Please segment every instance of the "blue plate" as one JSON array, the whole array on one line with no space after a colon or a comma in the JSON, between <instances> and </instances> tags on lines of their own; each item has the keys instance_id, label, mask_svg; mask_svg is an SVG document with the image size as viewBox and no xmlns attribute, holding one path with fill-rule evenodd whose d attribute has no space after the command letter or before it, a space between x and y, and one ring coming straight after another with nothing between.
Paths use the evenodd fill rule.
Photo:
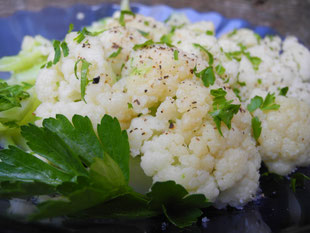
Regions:
<instances>
[{"instance_id":1,"label":"blue plate","mask_svg":"<svg viewBox=\"0 0 310 233\"><path fill-rule=\"evenodd\" d=\"M287 182L274 180L269 177L260 177L261 188L266 198L250 203L241 210L232 209L218 210L210 208L206 210L205 216L209 219L203 218L194 226L181 232L249 232L278 232L284 229L288 232L310 232L310 208L309 194L310 187L307 183L303 189L299 188L293 193ZM104 4L92 6L78 4L68 8L59 8L49 7L37 12L19 11L7 18L0 18L0 57L14 55L19 52L22 40L25 35L41 35L49 39L63 39L70 23L74 24L76 30L104 17L111 16L120 6L112 4ZM145 232L180 232L161 218L157 218L140 221L85 220L67 219L62 226L32 224L19 222L2 216L0 220L1 232L54 232L58 231L65 232ZM153 17L158 20L162 21L175 11L185 13L192 22L204 20L213 22L215 26L217 37L236 28L250 28L260 35L275 34L275 31L268 27L254 26L241 19L228 19L215 12L200 13L189 8L181 9L174 9L167 6L146 6L139 4L132 4L132 10L137 13ZM0 204L0 210L8 209L8 201L1 199ZM310 175L309 169L300 169L306 175ZM83 13L84 18L78 20L77 13Z\"/></svg>"}]
</instances>

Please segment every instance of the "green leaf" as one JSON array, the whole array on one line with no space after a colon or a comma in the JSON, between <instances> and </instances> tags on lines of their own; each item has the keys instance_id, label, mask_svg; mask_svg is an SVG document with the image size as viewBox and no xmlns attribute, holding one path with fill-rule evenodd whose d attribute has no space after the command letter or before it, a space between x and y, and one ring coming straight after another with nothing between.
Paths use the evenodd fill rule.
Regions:
<instances>
[{"instance_id":1,"label":"green leaf","mask_svg":"<svg viewBox=\"0 0 310 233\"><path fill-rule=\"evenodd\" d=\"M243 54L249 59L249 61L252 63L253 69L257 71L259 69L259 65L260 65L262 61L259 57L251 56L249 52L247 52Z\"/></svg>"},{"instance_id":2,"label":"green leaf","mask_svg":"<svg viewBox=\"0 0 310 233\"><path fill-rule=\"evenodd\" d=\"M28 93L24 90L28 89L24 86L18 85L8 85L7 82L1 81L0 82L0 112L8 110L15 107L21 107L21 101L22 101L30 97L29 93Z\"/></svg>"},{"instance_id":3,"label":"green leaf","mask_svg":"<svg viewBox=\"0 0 310 233\"><path fill-rule=\"evenodd\" d=\"M285 88L281 88L279 94L279 95L283 96L287 96L286 95L289 89L288 87L283 87Z\"/></svg>"},{"instance_id":4,"label":"green leaf","mask_svg":"<svg viewBox=\"0 0 310 233\"><path fill-rule=\"evenodd\" d=\"M220 134L223 136L221 129L221 122L223 122L230 130L231 126L231 121L234 115L237 114L240 108L240 105L230 104L234 101L233 100L227 101L225 97L227 93L221 88L213 90L209 92L215 97L213 100L213 111L208 112L212 117Z\"/></svg>"},{"instance_id":5,"label":"green leaf","mask_svg":"<svg viewBox=\"0 0 310 233\"><path fill-rule=\"evenodd\" d=\"M55 186L50 185L45 183L37 182L23 182L15 181L11 182L9 181L5 181L0 183L0 197L3 198L9 198L13 197L22 198L27 198L31 197L35 195L45 195L54 194L56 190Z\"/></svg>"},{"instance_id":6,"label":"green leaf","mask_svg":"<svg viewBox=\"0 0 310 233\"><path fill-rule=\"evenodd\" d=\"M117 51L112 53L113 54L109 54L111 55L107 58L114 58L118 56L122 50L122 47L119 47Z\"/></svg>"},{"instance_id":7,"label":"green leaf","mask_svg":"<svg viewBox=\"0 0 310 233\"><path fill-rule=\"evenodd\" d=\"M137 29L137 30L142 36L147 37L148 37L150 33L148 32L147 32Z\"/></svg>"},{"instance_id":8,"label":"green leaf","mask_svg":"<svg viewBox=\"0 0 310 233\"><path fill-rule=\"evenodd\" d=\"M80 215L95 217L105 218L124 219L137 219L156 216L160 212L151 210L148 207L148 199L144 195L132 192L130 192L115 198L109 201L91 208L84 211Z\"/></svg>"},{"instance_id":9,"label":"green leaf","mask_svg":"<svg viewBox=\"0 0 310 233\"><path fill-rule=\"evenodd\" d=\"M275 103L275 96L274 92L273 94L268 93L263 103L260 108L262 108L260 109L264 111L267 110L275 110L279 109L280 105L276 104Z\"/></svg>"},{"instance_id":10,"label":"green leaf","mask_svg":"<svg viewBox=\"0 0 310 233\"><path fill-rule=\"evenodd\" d=\"M261 107L263 103L263 98L259 96L256 96L252 98L250 104L247 105L247 108L249 112L253 112L257 109Z\"/></svg>"},{"instance_id":11,"label":"green leaf","mask_svg":"<svg viewBox=\"0 0 310 233\"><path fill-rule=\"evenodd\" d=\"M136 51L136 50L144 48L152 45L155 44L153 40L149 39L151 40L148 40L145 42L141 44L138 44L134 45L133 50Z\"/></svg>"},{"instance_id":12,"label":"green leaf","mask_svg":"<svg viewBox=\"0 0 310 233\"><path fill-rule=\"evenodd\" d=\"M48 130L57 135L70 150L78 157L88 166L93 163L95 157L103 158L104 152L103 148L96 135L93 129L92 123L88 117L84 117L79 115L74 115L72 119L72 125L70 122L65 116L61 115L56 115L56 118L48 118L43 121L43 126Z\"/></svg>"},{"instance_id":13,"label":"green leaf","mask_svg":"<svg viewBox=\"0 0 310 233\"><path fill-rule=\"evenodd\" d=\"M122 10L120 13L119 22L121 26L125 27L125 20L124 18L126 14L135 17L135 15L132 11L128 10Z\"/></svg>"},{"instance_id":14,"label":"green leaf","mask_svg":"<svg viewBox=\"0 0 310 233\"><path fill-rule=\"evenodd\" d=\"M60 41L56 40L55 41L54 39L53 44L55 55L54 54L53 64L55 65L60 60L61 54L60 45Z\"/></svg>"},{"instance_id":15,"label":"green leaf","mask_svg":"<svg viewBox=\"0 0 310 233\"><path fill-rule=\"evenodd\" d=\"M202 51L206 53L207 53L209 61L208 59L208 62L211 67L212 66L214 61L213 55L204 47L202 45L195 43L192 45L196 48L198 48Z\"/></svg>"},{"instance_id":16,"label":"green leaf","mask_svg":"<svg viewBox=\"0 0 310 233\"><path fill-rule=\"evenodd\" d=\"M207 67L206 69L201 72L201 77L204 84L204 86L208 87L214 84L215 80L215 76L213 70L213 68L211 67Z\"/></svg>"},{"instance_id":17,"label":"green leaf","mask_svg":"<svg viewBox=\"0 0 310 233\"><path fill-rule=\"evenodd\" d=\"M74 72L77 79L79 79L78 75L77 74L77 66L79 62L82 62L81 71L81 76L80 80L81 80L80 86L81 92L81 97L86 104L85 95L86 89L86 85L87 87L89 80L88 82L87 75L89 66L92 65L92 64L88 62L84 59L80 59L76 61L74 68Z\"/></svg>"},{"instance_id":18,"label":"green leaf","mask_svg":"<svg viewBox=\"0 0 310 233\"><path fill-rule=\"evenodd\" d=\"M291 181L290 186L292 188L293 192L296 192L296 187L303 187L304 185L305 180L306 180L310 181L310 177L309 177L302 173L298 172L296 173L294 173L290 178Z\"/></svg>"},{"instance_id":19,"label":"green leaf","mask_svg":"<svg viewBox=\"0 0 310 233\"><path fill-rule=\"evenodd\" d=\"M207 30L206 33L206 35L210 35L210 36L214 35L214 32L209 30Z\"/></svg>"},{"instance_id":20,"label":"green leaf","mask_svg":"<svg viewBox=\"0 0 310 233\"><path fill-rule=\"evenodd\" d=\"M61 44L61 46L63 53L64 57L67 57L69 54L69 49L66 42L64 40Z\"/></svg>"},{"instance_id":21,"label":"green leaf","mask_svg":"<svg viewBox=\"0 0 310 233\"><path fill-rule=\"evenodd\" d=\"M215 68L216 73L220 74L218 75L223 75L225 73L226 69L220 64L218 64Z\"/></svg>"},{"instance_id":22,"label":"green leaf","mask_svg":"<svg viewBox=\"0 0 310 233\"><path fill-rule=\"evenodd\" d=\"M95 158L93 163L90 167L90 183L87 185L81 185L80 188L65 196L66 199L62 200L52 200L44 202L38 205L38 212L34 214L30 217L31 220L35 220L44 218L74 214L78 212L95 206L103 203L116 197L128 192L128 191L125 179L119 167L110 156L106 155L102 158Z\"/></svg>"},{"instance_id":23,"label":"green leaf","mask_svg":"<svg viewBox=\"0 0 310 233\"><path fill-rule=\"evenodd\" d=\"M24 126L21 127L22 132L21 133L23 137L27 140L27 144L31 150L45 158L57 167L58 167L68 174L74 176L87 175L86 171L83 165L79 159L79 151L75 151L73 147L68 146L68 144L60 137L54 132L47 127L54 123L56 119L50 118L43 121L44 128L40 128L34 125ZM67 124L68 129L72 125L64 116L58 115L57 121L58 129L59 131L64 130L63 126ZM74 133L70 133L69 137L73 134ZM75 129L72 130L75 131Z\"/></svg>"},{"instance_id":24,"label":"green leaf","mask_svg":"<svg viewBox=\"0 0 310 233\"><path fill-rule=\"evenodd\" d=\"M64 181L68 181L74 178L70 175L65 173L51 165L44 162L33 155L25 152L17 148L18 147L9 146L9 149L5 149L0 151L0 160L1 158L0 167L0 181L18 181L31 182L35 181L45 183L52 185L58 185Z\"/></svg>"},{"instance_id":25,"label":"green leaf","mask_svg":"<svg viewBox=\"0 0 310 233\"><path fill-rule=\"evenodd\" d=\"M129 177L129 163L130 149L128 139L127 131L123 130L123 132L117 119L107 115L102 118L101 123L97 128L99 137L102 143L104 149L106 153L107 153L114 159L121 169L126 180L128 183Z\"/></svg>"},{"instance_id":26,"label":"green leaf","mask_svg":"<svg viewBox=\"0 0 310 233\"><path fill-rule=\"evenodd\" d=\"M67 33L73 32L71 31L74 29L74 25L71 23L70 22L68 32Z\"/></svg>"},{"instance_id":27,"label":"green leaf","mask_svg":"<svg viewBox=\"0 0 310 233\"><path fill-rule=\"evenodd\" d=\"M235 29L226 36L229 38L230 38L235 35L236 35L237 31L237 29Z\"/></svg>"},{"instance_id":28,"label":"green leaf","mask_svg":"<svg viewBox=\"0 0 310 233\"><path fill-rule=\"evenodd\" d=\"M201 216L202 212L199 208L204 208L210 206L211 202L210 204L203 194L197 194L189 195L187 191L181 185L177 184L173 181L168 181L164 182L157 182L152 186L151 191L146 195L151 199L149 205L152 210L159 210L163 211L168 220L176 226L181 228L192 225Z\"/></svg>"},{"instance_id":29,"label":"green leaf","mask_svg":"<svg viewBox=\"0 0 310 233\"><path fill-rule=\"evenodd\" d=\"M253 135L256 141L257 141L260 136L262 128L261 126L261 122L257 116L253 117L251 121L252 127Z\"/></svg>"},{"instance_id":30,"label":"green leaf","mask_svg":"<svg viewBox=\"0 0 310 233\"><path fill-rule=\"evenodd\" d=\"M179 52L178 50L174 50L174 60L178 60L178 56Z\"/></svg>"}]
</instances>

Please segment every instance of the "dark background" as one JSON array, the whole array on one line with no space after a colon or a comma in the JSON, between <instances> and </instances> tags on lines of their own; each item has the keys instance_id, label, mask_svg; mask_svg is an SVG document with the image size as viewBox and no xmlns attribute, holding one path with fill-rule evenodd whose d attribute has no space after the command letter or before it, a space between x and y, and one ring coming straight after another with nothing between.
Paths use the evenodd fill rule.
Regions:
<instances>
[{"instance_id":1,"label":"dark background","mask_svg":"<svg viewBox=\"0 0 310 233\"><path fill-rule=\"evenodd\" d=\"M216 11L229 18L240 18L245 19L254 25L268 26L274 29L283 36L288 35L296 35L309 49L310 45L310 0L173 0L136 0L131 2L141 3L146 5L165 4L175 8L190 7L202 12L212 11ZM121 0L0 0L0 17L5 17L11 15L17 10L32 10L36 11L47 6L51 6L66 7L77 3L98 4L105 2L119 3Z\"/></svg>"}]
</instances>

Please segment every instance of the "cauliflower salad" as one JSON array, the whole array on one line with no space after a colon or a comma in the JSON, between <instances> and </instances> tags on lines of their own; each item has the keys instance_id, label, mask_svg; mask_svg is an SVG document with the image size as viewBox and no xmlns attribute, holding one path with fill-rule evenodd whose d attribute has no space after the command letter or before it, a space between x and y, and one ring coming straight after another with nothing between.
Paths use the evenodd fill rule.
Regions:
<instances>
[{"instance_id":1,"label":"cauliflower salad","mask_svg":"<svg viewBox=\"0 0 310 233\"><path fill-rule=\"evenodd\" d=\"M61 114L70 119L76 114L89 117L93 126L97 126L105 114L116 117L122 129L127 131L130 148L131 161L137 163L131 174L131 182L137 189L148 190L152 183L171 180L183 186L189 194L202 194L217 207L231 206L240 207L255 199L259 191L259 171L262 161L271 172L281 175L288 175L298 167L310 165L310 51L290 35L283 40L277 36L261 37L249 29L239 29L217 38L213 23L205 21L190 23L186 16L178 13L172 15L164 22L126 10L117 12L112 16L79 31L75 31L72 24L64 40L51 42L39 36L25 38L20 56L24 53L28 63L23 63L14 68L10 67L12 61L6 60L0 64L0 69L13 71L13 76L7 83L21 88L19 98L23 100L12 109L1 108L1 120L2 144L19 142L18 129L10 127L13 123L19 125L34 121L39 127L45 119ZM140 169L139 177L133 174ZM21 86L28 82L33 85ZM30 93L30 98L25 97L26 93Z\"/></svg>"}]
</instances>

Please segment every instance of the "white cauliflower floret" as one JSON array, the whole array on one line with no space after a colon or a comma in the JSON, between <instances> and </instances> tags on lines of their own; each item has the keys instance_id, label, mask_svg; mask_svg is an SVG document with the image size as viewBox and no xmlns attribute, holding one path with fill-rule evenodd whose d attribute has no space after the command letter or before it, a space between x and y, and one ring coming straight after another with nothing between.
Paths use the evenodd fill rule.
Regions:
<instances>
[{"instance_id":1,"label":"white cauliflower floret","mask_svg":"<svg viewBox=\"0 0 310 233\"><path fill-rule=\"evenodd\" d=\"M234 206L244 205L256 195L258 185L260 158L254 141L251 136L250 125L251 117L246 111L242 110L232 119L232 129L228 130L227 126L222 126L223 138L219 133L212 118L207 112L212 109L213 99L210 94L210 89L203 86L202 81L193 79L184 81L179 84L175 99L168 97L158 108L155 117L150 116L135 118L128 130L130 145L134 150L134 155L141 154L141 166L145 173L153 178L153 182L159 181L172 180L182 185L191 193L201 193L219 206L228 204ZM226 192L231 192L232 189L239 190L239 194L228 200ZM227 98L236 100L232 91L227 88ZM211 88L219 88L220 81ZM244 187L236 188L237 184ZM146 123L151 120L151 124ZM167 109L160 106L164 105Z\"/></svg>"},{"instance_id":2,"label":"white cauliflower floret","mask_svg":"<svg viewBox=\"0 0 310 233\"><path fill-rule=\"evenodd\" d=\"M258 141L260 145L259 149L263 160L266 164L269 170L281 175L287 175L297 167L295 166L306 166L310 164L310 107L305 103L293 98L287 98L279 96L276 101L280 106L279 110L267 111L256 110L255 115L258 116L262 123L262 130L261 135Z\"/></svg>"},{"instance_id":3,"label":"white cauliflower floret","mask_svg":"<svg viewBox=\"0 0 310 233\"><path fill-rule=\"evenodd\" d=\"M135 51L133 51L123 70L122 74L127 92L129 94L133 97L133 109L137 112L147 113L147 109L164 100L168 96L173 97L175 94L179 83L185 79L189 79L193 77L192 73L196 63L196 59L185 53L179 50L179 60L174 59L174 54L175 48L170 48L165 45L153 45L153 46Z\"/></svg>"}]
</instances>

